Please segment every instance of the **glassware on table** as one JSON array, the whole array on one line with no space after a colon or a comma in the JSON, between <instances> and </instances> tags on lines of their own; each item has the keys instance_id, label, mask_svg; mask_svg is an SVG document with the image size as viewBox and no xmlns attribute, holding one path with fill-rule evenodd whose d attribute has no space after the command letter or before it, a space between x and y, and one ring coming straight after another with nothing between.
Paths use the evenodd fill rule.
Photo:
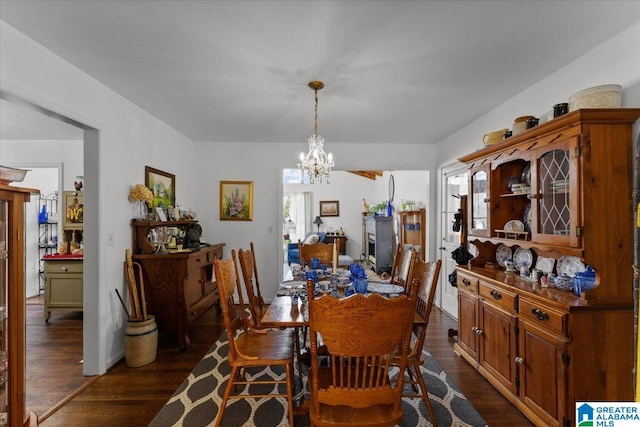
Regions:
<instances>
[{"instance_id":1,"label":"glassware on table","mask_svg":"<svg viewBox=\"0 0 640 427\"><path fill-rule=\"evenodd\" d=\"M314 284L318 282L318 275L317 271L313 270L311 270L305 272L306 280L313 280Z\"/></svg>"},{"instance_id":2,"label":"glassware on table","mask_svg":"<svg viewBox=\"0 0 640 427\"><path fill-rule=\"evenodd\" d=\"M355 292L362 294L367 294L368 280L366 277L358 277L353 279L353 285L355 289Z\"/></svg>"}]
</instances>

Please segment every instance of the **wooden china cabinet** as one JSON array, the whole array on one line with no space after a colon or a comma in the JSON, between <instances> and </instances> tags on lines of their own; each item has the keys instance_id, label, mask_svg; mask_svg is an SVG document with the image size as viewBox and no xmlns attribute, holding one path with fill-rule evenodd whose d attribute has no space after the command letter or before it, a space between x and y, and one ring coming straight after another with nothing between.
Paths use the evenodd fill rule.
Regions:
<instances>
[{"instance_id":1,"label":"wooden china cabinet","mask_svg":"<svg viewBox=\"0 0 640 427\"><path fill-rule=\"evenodd\" d=\"M540 426L575 426L575 402L580 401L633 401L633 281L632 126L640 116L640 109L581 109L565 115L460 158L469 167L468 242L476 247L477 255L468 266L458 266L458 341L454 346L455 351L470 363L533 422ZM598 286L580 294L543 285L517 274L507 274L498 262L497 249L503 245L515 251L520 248L531 253L534 267L537 257L552 258L556 263L562 256L570 256L596 269ZM524 231L517 233L505 231L514 219L524 224Z\"/></svg>"},{"instance_id":2,"label":"wooden china cabinet","mask_svg":"<svg viewBox=\"0 0 640 427\"><path fill-rule=\"evenodd\" d=\"M12 427L37 426L37 416L26 408L26 394L25 371L26 366L25 307L25 277L24 273L25 253L24 242L25 234L24 229L25 203L29 202L31 193L39 194L38 190L21 188L0 184L0 350L0 424Z\"/></svg>"}]
</instances>

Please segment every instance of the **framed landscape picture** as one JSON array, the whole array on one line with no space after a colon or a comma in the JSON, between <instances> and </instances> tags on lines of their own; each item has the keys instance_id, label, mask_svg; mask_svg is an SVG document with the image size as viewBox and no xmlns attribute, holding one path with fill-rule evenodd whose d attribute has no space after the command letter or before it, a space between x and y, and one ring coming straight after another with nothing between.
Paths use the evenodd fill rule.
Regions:
<instances>
[{"instance_id":1,"label":"framed landscape picture","mask_svg":"<svg viewBox=\"0 0 640 427\"><path fill-rule=\"evenodd\" d=\"M145 186L150 189L154 196L152 206L162 206L166 208L169 206L175 206L175 175L147 166L145 166Z\"/></svg>"},{"instance_id":2,"label":"framed landscape picture","mask_svg":"<svg viewBox=\"0 0 640 427\"><path fill-rule=\"evenodd\" d=\"M253 213L253 181L220 181L220 220L248 221L252 221Z\"/></svg>"},{"instance_id":3,"label":"framed landscape picture","mask_svg":"<svg viewBox=\"0 0 640 427\"><path fill-rule=\"evenodd\" d=\"M320 201L320 216L325 217L335 216L339 216L339 201Z\"/></svg>"}]
</instances>

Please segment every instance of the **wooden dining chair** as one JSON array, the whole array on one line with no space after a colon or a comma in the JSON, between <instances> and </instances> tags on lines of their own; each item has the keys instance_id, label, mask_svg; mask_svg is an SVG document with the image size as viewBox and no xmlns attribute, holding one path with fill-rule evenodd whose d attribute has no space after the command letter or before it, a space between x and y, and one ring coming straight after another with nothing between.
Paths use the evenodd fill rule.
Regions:
<instances>
[{"instance_id":1,"label":"wooden dining chair","mask_svg":"<svg viewBox=\"0 0 640 427\"><path fill-rule=\"evenodd\" d=\"M417 256L417 252L410 250L405 250L399 245L395 255L391 273L391 283L406 287L412 272L413 263Z\"/></svg>"},{"instance_id":2,"label":"wooden dining chair","mask_svg":"<svg viewBox=\"0 0 640 427\"><path fill-rule=\"evenodd\" d=\"M251 315L251 325L257 329L262 329L260 321L267 307L261 295L257 267L255 261L254 243L251 242L249 251L241 249L238 250L238 257L246 294L247 295L248 305Z\"/></svg>"},{"instance_id":3,"label":"wooden dining chair","mask_svg":"<svg viewBox=\"0 0 640 427\"><path fill-rule=\"evenodd\" d=\"M235 263L233 259L220 260L216 259L214 265L223 316L228 340L228 362L231 370L215 425L219 426L222 420L224 411L229 399L287 397L289 425L293 426L293 347L289 338L285 335L268 330L257 330L247 325L243 316L244 309L237 310L234 301L234 289L237 285L238 279ZM278 366L283 367L285 374L285 380L260 378L253 380L247 379L248 375L242 375L242 370L257 367L269 367ZM252 389L251 385L263 385L272 384L274 388L278 387L279 393L261 394L251 394ZM243 386L239 393L232 394L238 384ZM283 385L287 390L281 391Z\"/></svg>"},{"instance_id":4,"label":"wooden dining chair","mask_svg":"<svg viewBox=\"0 0 640 427\"><path fill-rule=\"evenodd\" d=\"M333 244L327 243L303 244L299 239L299 246L300 262L302 266L311 266L311 258L320 258L320 265L325 264L330 271L332 267L333 255Z\"/></svg>"},{"instance_id":5,"label":"wooden dining chair","mask_svg":"<svg viewBox=\"0 0 640 427\"><path fill-rule=\"evenodd\" d=\"M428 390L420 369L424 362L423 348L425 343L426 331L429 321L430 314L433 306L433 302L437 288L441 266L441 259L434 262L426 262L416 257L413 267L412 273L412 290L417 294L416 313L424 323L419 324L414 322L413 331L410 349L407 359L406 368L406 372L409 378L408 382L415 393L411 394L404 392L403 397L423 398L430 416L433 427L437 425L434 411L428 395ZM399 356L393 363L399 366L401 361ZM419 386L419 391L416 386Z\"/></svg>"},{"instance_id":6,"label":"wooden dining chair","mask_svg":"<svg viewBox=\"0 0 640 427\"><path fill-rule=\"evenodd\" d=\"M377 294L366 295L357 294L341 299L328 295L308 299L311 363L308 375L311 387L310 414L311 424L315 426L393 426L404 418L401 403L404 374L391 378L395 351L401 349L399 356L400 372L404 372L416 302L415 295L410 297L405 294L392 298L387 298ZM318 341L320 336L327 350L328 363L321 366L318 357ZM308 281L307 292L312 295L314 282Z\"/></svg>"}]
</instances>

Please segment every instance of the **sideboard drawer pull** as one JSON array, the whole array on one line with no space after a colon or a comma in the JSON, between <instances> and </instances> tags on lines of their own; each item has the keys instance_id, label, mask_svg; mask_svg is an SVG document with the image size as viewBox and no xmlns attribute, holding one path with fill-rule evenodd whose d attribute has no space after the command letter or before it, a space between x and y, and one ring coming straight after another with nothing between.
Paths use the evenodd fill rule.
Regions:
<instances>
[{"instance_id":1,"label":"sideboard drawer pull","mask_svg":"<svg viewBox=\"0 0 640 427\"><path fill-rule=\"evenodd\" d=\"M502 299L502 294L499 292L491 289L490 294L495 300L499 300Z\"/></svg>"},{"instance_id":2,"label":"sideboard drawer pull","mask_svg":"<svg viewBox=\"0 0 640 427\"><path fill-rule=\"evenodd\" d=\"M469 280L465 278L463 280L462 278L462 283L466 286L470 286L471 284L470 280Z\"/></svg>"},{"instance_id":3,"label":"sideboard drawer pull","mask_svg":"<svg viewBox=\"0 0 640 427\"><path fill-rule=\"evenodd\" d=\"M538 320L542 321L549 320L549 315L545 312L537 308L533 307L531 308L531 312Z\"/></svg>"},{"instance_id":4,"label":"sideboard drawer pull","mask_svg":"<svg viewBox=\"0 0 640 427\"><path fill-rule=\"evenodd\" d=\"M63 266L62 268L61 266L61 271L67 272L66 271L69 269L67 267Z\"/></svg>"}]
</instances>

